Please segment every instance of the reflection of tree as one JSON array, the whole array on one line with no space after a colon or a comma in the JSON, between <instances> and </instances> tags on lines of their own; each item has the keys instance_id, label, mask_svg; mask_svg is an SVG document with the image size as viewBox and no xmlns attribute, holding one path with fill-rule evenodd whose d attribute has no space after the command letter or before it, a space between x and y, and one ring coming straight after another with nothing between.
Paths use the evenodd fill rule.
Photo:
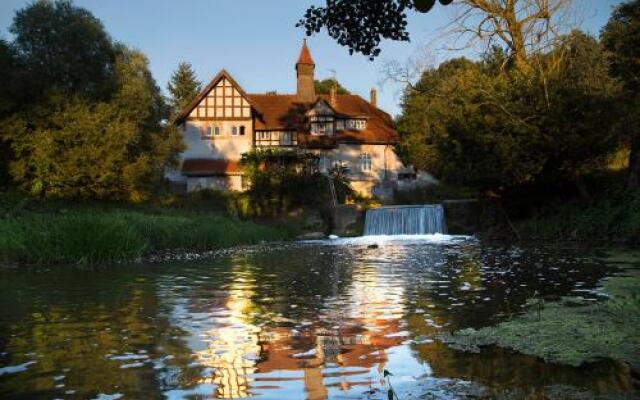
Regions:
<instances>
[{"instance_id":1,"label":"reflection of tree","mask_svg":"<svg viewBox=\"0 0 640 400\"><path fill-rule=\"evenodd\" d=\"M152 282L127 274L114 281L106 277L99 283L87 280L85 274L74 271L58 281L47 282L47 277L32 277L30 287L47 289L33 294L31 312L23 314L23 319L14 322L10 329L12 334L7 344L7 351L14 356L13 363L19 363L27 360L18 358L29 353L38 362L29 368L29 372L9 376L4 385L11 391L24 394L26 388L39 395L61 393L68 389L74 390L77 397L89 398L100 392L105 393L122 392L134 398L157 398L161 396L157 382L163 382L163 368L154 369L153 360L161 360L170 355L163 363L177 366L186 375L175 378L188 382L199 369L187 368L190 353L181 340L184 332L171 326L158 312L158 301ZM119 368L137 362L144 363L134 368ZM52 374L65 377L57 381L52 378ZM81 303L77 302L78 298L86 299ZM61 383L64 387L54 388Z\"/></svg>"}]
</instances>

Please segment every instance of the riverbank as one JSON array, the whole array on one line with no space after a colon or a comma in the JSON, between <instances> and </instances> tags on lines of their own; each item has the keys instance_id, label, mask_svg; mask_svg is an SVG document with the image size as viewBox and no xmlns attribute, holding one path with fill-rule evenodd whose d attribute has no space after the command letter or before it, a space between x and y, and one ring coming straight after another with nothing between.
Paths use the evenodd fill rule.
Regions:
<instances>
[{"instance_id":1,"label":"riverbank","mask_svg":"<svg viewBox=\"0 0 640 400\"><path fill-rule=\"evenodd\" d=\"M178 249L200 251L232 246L289 239L295 235L294 229L280 224L260 224L250 221L241 220L221 210L176 209L154 205L131 206L124 204L104 204L96 203L63 205L59 203L30 205L26 207L16 204L6 205L0 214L0 264L9 265L38 264L91 264L138 260L159 251Z\"/></svg>"},{"instance_id":2,"label":"riverbank","mask_svg":"<svg viewBox=\"0 0 640 400\"><path fill-rule=\"evenodd\" d=\"M479 352L481 347L493 345L540 357L548 362L559 363L575 366L607 358L626 363L635 371L640 371L640 338L637 334L637 328L640 324L640 252L623 253L603 259L609 266L620 269L617 274L606 279L603 284L602 292L611 298L588 306L581 298L568 297L559 302L545 303L538 299L531 299L529 310L520 316L497 325L476 330L471 328L441 335L439 339L453 348L469 352Z\"/></svg>"},{"instance_id":3,"label":"riverbank","mask_svg":"<svg viewBox=\"0 0 640 400\"><path fill-rule=\"evenodd\" d=\"M578 198L568 201L557 201L546 205L530 213L527 217L514 221L514 227L523 239L536 240L576 240L592 242L597 241L636 244L640 243L640 191L613 190L588 200Z\"/></svg>"}]
</instances>

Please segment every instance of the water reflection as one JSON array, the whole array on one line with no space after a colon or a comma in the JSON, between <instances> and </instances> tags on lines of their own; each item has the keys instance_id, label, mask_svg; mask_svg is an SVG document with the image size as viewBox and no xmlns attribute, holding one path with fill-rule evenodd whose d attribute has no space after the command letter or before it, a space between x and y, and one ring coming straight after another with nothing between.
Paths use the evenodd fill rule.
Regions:
<instances>
[{"instance_id":1,"label":"water reflection","mask_svg":"<svg viewBox=\"0 0 640 400\"><path fill-rule=\"evenodd\" d=\"M599 293L592 290L603 274L602 267L567 252L486 246L470 241L432 244L384 244L375 249L357 245L302 244L271 248L241 249L226 256L198 264L110 268L85 272L70 268L53 271L0 271L0 398L91 398L108 395L134 398L243 398L255 396L271 399L383 398L383 369L391 369L401 392L420 394L419 384L453 378L476 381L501 392L517 390L540 397L549 383L570 384L602 392L634 391L629 371L619 365L604 363L580 369L545 364L533 358L491 348L477 355L457 353L433 339L438 332L463 327L477 327L492 323L519 311L526 298L537 292L548 297L575 292L596 301Z\"/></svg>"}]
</instances>

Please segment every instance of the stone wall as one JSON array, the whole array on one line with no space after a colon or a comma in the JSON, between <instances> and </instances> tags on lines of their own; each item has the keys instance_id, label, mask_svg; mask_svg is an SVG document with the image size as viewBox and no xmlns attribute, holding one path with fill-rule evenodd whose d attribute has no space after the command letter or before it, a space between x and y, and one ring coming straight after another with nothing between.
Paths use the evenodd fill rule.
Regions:
<instances>
[{"instance_id":1,"label":"stone wall","mask_svg":"<svg viewBox=\"0 0 640 400\"><path fill-rule=\"evenodd\" d=\"M362 234L364 223L364 211L359 205L339 205L332 209L332 234L340 236L358 236Z\"/></svg>"}]
</instances>

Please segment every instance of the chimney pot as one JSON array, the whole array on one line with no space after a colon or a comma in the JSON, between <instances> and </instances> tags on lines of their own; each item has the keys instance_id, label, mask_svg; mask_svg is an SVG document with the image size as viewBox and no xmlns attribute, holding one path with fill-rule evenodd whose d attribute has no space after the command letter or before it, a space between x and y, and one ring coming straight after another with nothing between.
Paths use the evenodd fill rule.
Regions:
<instances>
[{"instance_id":1,"label":"chimney pot","mask_svg":"<svg viewBox=\"0 0 640 400\"><path fill-rule=\"evenodd\" d=\"M377 92L375 88L372 88L370 92L370 103L373 107L377 107Z\"/></svg>"}]
</instances>

